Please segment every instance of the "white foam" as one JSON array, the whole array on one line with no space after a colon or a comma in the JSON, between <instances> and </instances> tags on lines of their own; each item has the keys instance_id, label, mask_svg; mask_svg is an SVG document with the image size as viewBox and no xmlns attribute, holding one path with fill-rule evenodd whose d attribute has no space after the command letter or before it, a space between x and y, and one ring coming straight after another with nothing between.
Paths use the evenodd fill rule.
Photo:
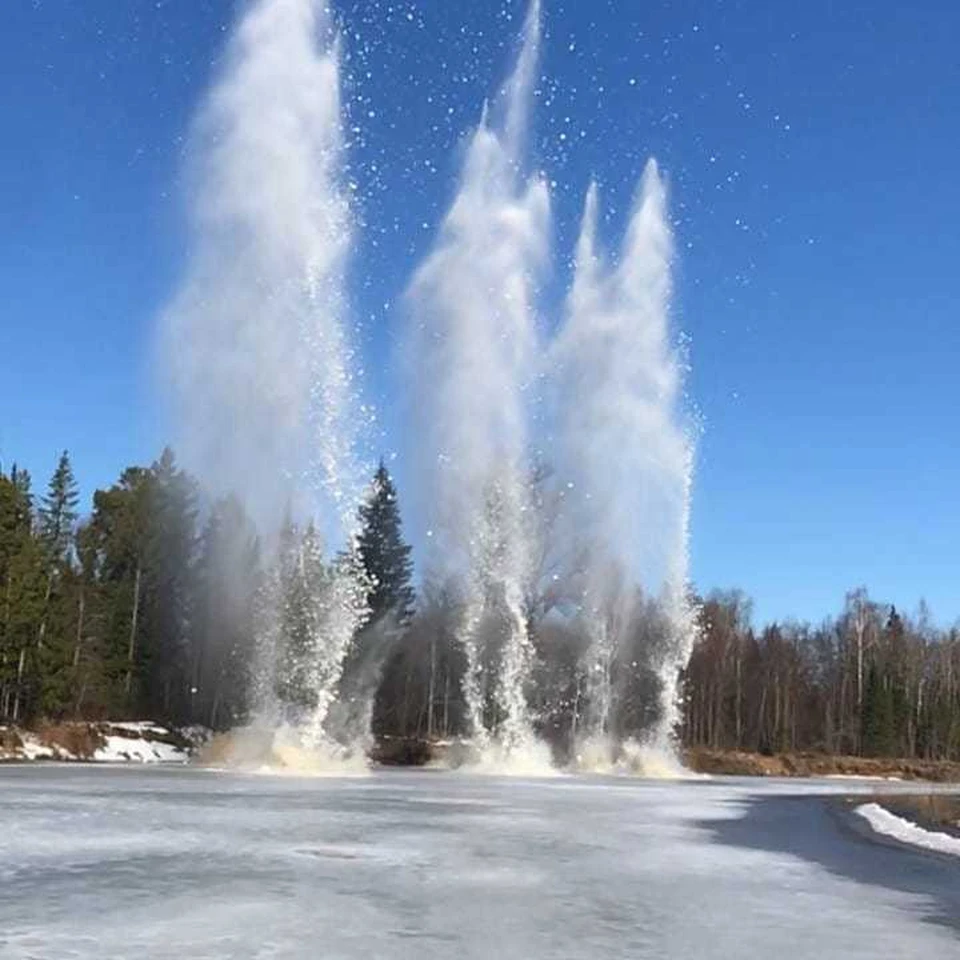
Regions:
<instances>
[{"instance_id":1,"label":"white foam","mask_svg":"<svg viewBox=\"0 0 960 960\"><path fill-rule=\"evenodd\" d=\"M550 749L548 745L534 738L510 745L495 739L486 738L482 743L467 741L452 741L442 756L427 764L431 769L453 770L472 774L526 778L560 777L564 772L554 765Z\"/></svg>"},{"instance_id":2,"label":"white foam","mask_svg":"<svg viewBox=\"0 0 960 960\"><path fill-rule=\"evenodd\" d=\"M505 748L501 743L493 741L486 745L474 762L469 762L460 768L468 772L499 776L525 777L534 778L559 776L562 772L553 765L549 746L537 740L529 740L511 748Z\"/></svg>"},{"instance_id":3,"label":"white foam","mask_svg":"<svg viewBox=\"0 0 960 960\"><path fill-rule=\"evenodd\" d=\"M573 766L579 772L612 775L626 775L655 780L673 780L708 779L707 775L693 773L685 768L672 744L644 743L631 739L621 742L609 737L598 736L585 739L578 744Z\"/></svg>"}]
</instances>

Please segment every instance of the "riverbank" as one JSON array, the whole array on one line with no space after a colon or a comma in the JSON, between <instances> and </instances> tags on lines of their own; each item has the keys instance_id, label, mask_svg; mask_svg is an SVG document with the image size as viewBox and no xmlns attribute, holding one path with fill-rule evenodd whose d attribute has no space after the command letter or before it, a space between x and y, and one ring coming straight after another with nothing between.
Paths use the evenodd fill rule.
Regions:
<instances>
[{"instance_id":1,"label":"riverbank","mask_svg":"<svg viewBox=\"0 0 960 960\"><path fill-rule=\"evenodd\" d=\"M52 761L71 762L187 762L197 754L203 759L201 748L208 743L215 753L218 737L209 742L210 732L201 728L177 730L152 721L119 721L85 722L44 723L31 730L0 725L0 762ZM909 759L868 758L809 753L760 754L741 751L727 751L693 748L683 751L683 763L690 772L714 775L795 778L849 778L947 783L960 783L960 763ZM371 747L368 759L377 766L410 767L434 765L457 766L465 762L464 745L456 741L434 741L412 738L382 738Z\"/></svg>"},{"instance_id":2,"label":"riverbank","mask_svg":"<svg viewBox=\"0 0 960 960\"><path fill-rule=\"evenodd\" d=\"M693 772L717 775L800 778L825 777L848 777L945 783L960 783L960 762L888 758L869 758L810 753L784 753L770 756L740 751L727 751L692 748L684 752L685 765Z\"/></svg>"},{"instance_id":3,"label":"riverbank","mask_svg":"<svg viewBox=\"0 0 960 960\"><path fill-rule=\"evenodd\" d=\"M198 730L174 730L152 721L106 721L102 722L68 722L39 724L34 730L8 726L0 727L0 762L18 762L41 761L110 763L123 762L141 762L185 763L189 760L203 734Z\"/></svg>"}]
</instances>

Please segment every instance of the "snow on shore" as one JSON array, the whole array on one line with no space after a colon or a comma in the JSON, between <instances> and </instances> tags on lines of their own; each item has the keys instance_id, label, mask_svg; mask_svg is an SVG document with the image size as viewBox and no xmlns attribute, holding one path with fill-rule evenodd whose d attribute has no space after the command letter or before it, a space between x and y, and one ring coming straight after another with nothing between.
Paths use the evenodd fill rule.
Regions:
<instances>
[{"instance_id":1,"label":"snow on shore","mask_svg":"<svg viewBox=\"0 0 960 960\"><path fill-rule=\"evenodd\" d=\"M875 832L907 844L942 853L960 856L960 838L946 833L931 831L892 813L877 803L867 803L856 808L855 813L865 819Z\"/></svg>"},{"instance_id":2,"label":"snow on shore","mask_svg":"<svg viewBox=\"0 0 960 960\"><path fill-rule=\"evenodd\" d=\"M0 728L0 761L43 761L114 763L123 762L146 763L186 763L191 757L191 744L203 740L195 731L177 732L153 721L127 721L123 722L81 723L62 724L31 731L14 728Z\"/></svg>"},{"instance_id":3,"label":"snow on shore","mask_svg":"<svg viewBox=\"0 0 960 960\"><path fill-rule=\"evenodd\" d=\"M189 758L189 753L184 749L171 743L149 739L147 736L134 738L109 734L104 737L105 743L96 749L91 760L95 762L132 762L149 763L153 762L174 763L185 763Z\"/></svg>"}]
</instances>

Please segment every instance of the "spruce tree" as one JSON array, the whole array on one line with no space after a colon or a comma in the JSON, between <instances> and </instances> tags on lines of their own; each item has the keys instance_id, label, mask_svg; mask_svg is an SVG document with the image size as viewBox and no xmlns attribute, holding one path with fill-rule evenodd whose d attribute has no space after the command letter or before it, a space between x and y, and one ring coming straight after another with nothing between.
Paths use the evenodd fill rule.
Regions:
<instances>
[{"instance_id":1,"label":"spruce tree","mask_svg":"<svg viewBox=\"0 0 960 960\"><path fill-rule=\"evenodd\" d=\"M387 615L392 615L398 625L405 626L412 618L415 593L411 584L412 576L411 547L404 542L396 490L382 459L373 479L368 500L359 507L360 532L357 545L359 557L369 583L366 600L369 612L368 623L374 622Z\"/></svg>"},{"instance_id":2,"label":"spruce tree","mask_svg":"<svg viewBox=\"0 0 960 960\"><path fill-rule=\"evenodd\" d=\"M74 523L77 518L77 508L79 497L76 483L67 451L63 451L50 481L47 493L44 497L39 511L40 527L40 535L52 564L60 562L66 557L72 545Z\"/></svg>"},{"instance_id":3,"label":"spruce tree","mask_svg":"<svg viewBox=\"0 0 960 960\"><path fill-rule=\"evenodd\" d=\"M67 451L62 451L45 495L42 499L38 513L38 537L44 555L45 581L43 605L36 636L36 669L39 675L40 710L46 715L61 715L70 703L70 661L71 647L66 638L67 603L66 586L73 572L74 532L79 499L76 483Z\"/></svg>"}]
</instances>

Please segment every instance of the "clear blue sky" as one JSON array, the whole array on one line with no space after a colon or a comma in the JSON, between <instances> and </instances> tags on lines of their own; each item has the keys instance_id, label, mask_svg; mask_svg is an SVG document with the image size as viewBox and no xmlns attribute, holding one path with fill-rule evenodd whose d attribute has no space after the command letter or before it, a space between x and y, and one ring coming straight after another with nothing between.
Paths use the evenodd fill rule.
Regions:
<instances>
[{"instance_id":1,"label":"clear blue sky","mask_svg":"<svg viewBox=\"0 0 960 960\"><path fill-rule=\"evenodd\" d=\"M875 596L910 609L922 595L942 622L960 617L960 325L960 55L960 6L951 0L774 3L658 0L545 0L547 42L534 139L535 160L556 182L557 245L565 252L591 174L602 183L615 232L646 155L655 153L670 178L679 250L677 320L692 339L690 392L706 421L698 464L693 534L693 573L699 587L740 586L755 597L757 618L820 617L838 607L847 589L864 582ZM124 465L153 459L163 441L148 369L155 316L177 278L184 239L178 175L187 123L218 56L235 9L233 0L7 0L0 29L0 383L0 460L25 464L43 484L61 448L70 448L85 494L111 482ZM350 124L361 127L350 152L366 225L355 269L353 300L364 328L374 391L389 415L393 303L428 240L454 185L458 146L507 64L522 13L520 0L340 0L335 6L344 27Z\"/></svg>"}]
</instances>

